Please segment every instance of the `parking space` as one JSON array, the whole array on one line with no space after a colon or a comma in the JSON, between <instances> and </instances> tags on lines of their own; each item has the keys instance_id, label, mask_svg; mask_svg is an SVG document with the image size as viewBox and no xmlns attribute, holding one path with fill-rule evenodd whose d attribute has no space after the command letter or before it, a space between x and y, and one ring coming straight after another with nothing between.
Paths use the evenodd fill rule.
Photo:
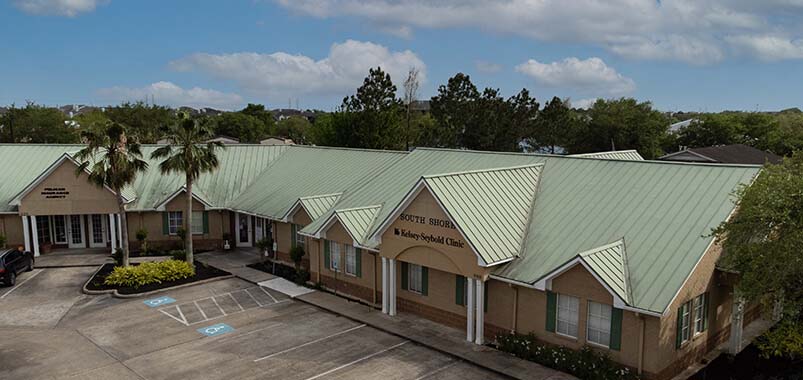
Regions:
<instances>
[{"instance_id":1,"label":"parking space","mask_svg":"<svg viewBox=\"0 0 803 380\"><path fill-rule=\"evenodd\" d=\"M14 360L0 357L0 378L135 378L152 380L181 378L204 379L292 379L303 380L326 379L496 379L497 375L401 338L288 298L280 294L237 279L227 279L167 292L153 297L154 307L146 304L147 299L119 300L101 296L81 301L61 318L57 326L49 329L30 329L13 336L13 344L6 340L0 341L0 350L13 349L17 354L38 358L34 360ZM48 275L44 272L31 281ZM12 292L11 298L25 288Z\"/></svg>"},{"instance_id":2,"label":"parking space","mask_svg":"<svg viewBox=\"0 0 803 380\"><path fill-rule=\"evenodd\" d=\"M0 287L0 326L29 326L52 327L78 302L85 298L80 289L96 268L60 268L56 269L35 269L34 271L21 273L17 280L17 285L13 287Z\"/></svg>"}]
</instances>

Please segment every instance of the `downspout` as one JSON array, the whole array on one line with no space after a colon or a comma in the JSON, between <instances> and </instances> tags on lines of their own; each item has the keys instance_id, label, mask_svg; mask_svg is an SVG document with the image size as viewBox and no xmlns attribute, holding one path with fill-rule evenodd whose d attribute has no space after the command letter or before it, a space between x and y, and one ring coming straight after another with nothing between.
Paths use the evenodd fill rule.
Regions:
<instances>
[{"instance_id":1,"label":"downspout","mask_svg":"<svg viewBox=\"0 0 803 380\"><path fill-rule=\"evenodd\" d=\"M640 321L639 341L638 350L638 375L641 376L643 372L644 352L644 345L645 327L646 323L644 315L637 313L636 314Z\"/></svg>"},{"instance_id":2,"label":"downspout","mask_svg":"<svg viewBox=\"0 0 803 380\"><path fill-rule=\"evenodd\" d=\"M514 290L513 298L513 302L512 321L511 333L516 333L517 329L517 321L518 299L518 292L519 288L516 286L510 283L510 287Z\"/></svg>"}]
</instances>

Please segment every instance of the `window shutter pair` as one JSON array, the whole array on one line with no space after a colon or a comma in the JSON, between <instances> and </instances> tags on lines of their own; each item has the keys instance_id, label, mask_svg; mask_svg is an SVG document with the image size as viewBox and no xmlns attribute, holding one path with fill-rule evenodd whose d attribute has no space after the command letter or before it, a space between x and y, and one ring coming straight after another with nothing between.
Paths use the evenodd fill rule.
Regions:
<instances>
[{"instance_id":1,"label":"window shutter pair","mask_svg":"<svg viewBox=\"0 0 803 380\"><path fill-rule=\"evenodd\" d=\"M295 248L297 244L296 237L297 229L297 225L295 224L291 224L291 248Z\"/></svg>"},{"instance_id":2,"label":"window shutter pair","mask_svg":"<svg viewBox=\"0 0 803 380\"><path fill-rule=\"evenodd\" d=\"M609 348L613 350L620 351L621 349L622 321L623 317L623 310L618 308L612 308L611 319Z\"/></svg>"},{"instance_id":3,"label":"window shutter pair","mask_svg":"<svg viewBox=\"0 0 803 380\"><path fill-rule=\"evenodd\" d=\"M455 290L455 300L456 304L461 306L465 306L466 279L463 275L456 275Z\"/></svg>"},{"instance_id":4,"label":"window shutter pair","mask_svg":"<svg viewBox=\"0 0 803 380\"><path fill-rule=\"evenodd\" d=\"M362 253L360 248L355 248L355 257L356 275L358 278L362 278L361 259Z\"/></svg>"},{"instance_id":5,"label":"window shutter pair","mask_svg":"<svg viewBox=\"0 0 803 380\"><path fill-rule=\"evenodd\" d=\"M169 235L169 214L167 211L163 212L162 211L163 233L165 235Z\"/></svg>"},{"instance_id":6,"label":"window shutter pair","mask_svg":"<svg viewBox=\"0 0 803 380\"><path fill-rule=\"evenodd\" d=\"M208 212L206 211L205 210L202 214L203 229L203 233L206 234L210 233L209 232L209 225Z\"/></svg>"},{"instance_id":7,"label":"window shutter pair","mask_svg":"<svg viewBox=\"0 0 803 380\"><path fill-rule=\"evenodd\" d=\"M330 264L331 263L330 256L330 248L329 241L327 240L322 240L324 247L324 265L326 269L331 269Z\"/></svg>"},{"instance_id":8,"label":"window shutter pair","mask_svg":"<svg viewBox=\"0 0 803 380\"><path fill-rule=\"evenodd\" d=\"M408 276L409 270L408 263L404 262L402 262L401 269L401 287L404 291L409 289L408 282Z\"/></svg>"},{"instance_id":9,"label":"window shutter pair","mask_svg":"<svg viewBox=\"0 0 803 380\"><path fill-rule=\"evenodd\" d=\"M547 290L546 297L547 295L546 320L546 325L545 327L547 331L552 332L556 332L556 325L557 303L557 294Z\"/></svg>"}]
</instances>

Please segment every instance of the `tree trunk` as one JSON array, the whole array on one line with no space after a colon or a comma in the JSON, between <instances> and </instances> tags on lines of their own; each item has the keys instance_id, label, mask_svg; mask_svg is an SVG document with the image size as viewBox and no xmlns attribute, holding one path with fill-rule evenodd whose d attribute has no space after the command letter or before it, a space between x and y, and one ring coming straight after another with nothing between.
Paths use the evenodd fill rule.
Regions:
<instances>
[{"instance_id":1,"label":"tree trunk","mask_svg":"<svg viewBox=\"0 0 803 380\"><path fill-rule=\"evenodd\" d=\"M188 176L186 180L186 187L187 203L185 223L186 241L186 260L190 265L194 265L193 246L192 219L192 207L193 201L192 192L193 180Z\"/></svg>"},{"instance_id":2,"label":"tree trunk","mask_svg":"<svg viewBox=\"0 0 803 380\"><path fill-rule=\"evenodd\" d=\"M129 258L129 242L128 235L127 220L124 200L119 189L115 192L117 193L119 209L120 221L121 237L120 246L122 250L122 263L124 267L128 267L130 265Z\"/></svg>"}]
</instances>

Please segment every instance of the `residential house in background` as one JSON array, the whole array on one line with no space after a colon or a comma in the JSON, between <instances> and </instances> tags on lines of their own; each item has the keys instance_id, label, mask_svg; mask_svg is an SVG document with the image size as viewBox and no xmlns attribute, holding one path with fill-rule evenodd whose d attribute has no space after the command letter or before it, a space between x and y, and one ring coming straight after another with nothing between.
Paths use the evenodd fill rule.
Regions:
<instances>
[{"instance_id":1,"label":"residential house in background","mask_svg":"<svg viewBox=\"0 0 803 380\"><path fill-rule=\"evenodd\" d=\"M732 144L698 148L689 148L659 157L658 160L669 161L710 163L737 164L765 165L765 163L776 164L780 164L783 158L770 152L763 151L743 144Z\"/></svg>"}]
</instances>

